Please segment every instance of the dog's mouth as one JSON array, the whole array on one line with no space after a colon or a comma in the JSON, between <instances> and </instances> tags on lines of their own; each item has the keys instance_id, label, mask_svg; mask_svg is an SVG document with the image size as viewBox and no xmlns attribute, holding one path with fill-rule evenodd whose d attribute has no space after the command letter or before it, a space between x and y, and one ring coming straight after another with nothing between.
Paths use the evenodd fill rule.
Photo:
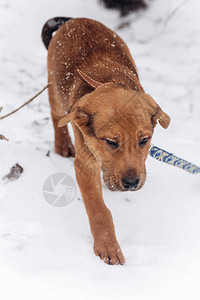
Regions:
<instances>
[{"instance_id":1,"label":"dog's mouth","mask_svg":"<svg viewBox=\"0 0 200 300\"><path fill-rule=\"evenodd\" d=\"M121 185L116 183L116 184L111 183L110 185L110 182L105 182L108 189L112 191L119 191L123 192L127 191L131 191L131 192L140 190L142 188L143 184L142 184L135 188L126 188L122 186Z\"/></svg>"}]
</instances>

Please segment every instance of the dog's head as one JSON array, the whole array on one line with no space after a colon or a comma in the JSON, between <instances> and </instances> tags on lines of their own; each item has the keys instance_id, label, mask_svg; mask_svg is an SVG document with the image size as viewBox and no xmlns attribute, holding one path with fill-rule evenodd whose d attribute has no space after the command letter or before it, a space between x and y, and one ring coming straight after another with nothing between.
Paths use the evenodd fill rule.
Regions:
<instances>
[{"instance_id":1,"label":"dog's head","mask_svg":"<svg viewBox=\"0 0 200 300\"><path fill-rule=\"evenodd\" d=\"M147 157L154 128L158 121L163 128L167 128L170 122L169 116L163 112L157 103L147 94L125 89L113 83L101 84L84 77L90 85L94 87L94 91L84 96L76 102L67 116L60 120L59 126L64 126L70 121L74 122L81 132L87 146L100 164L103 172L104 179L109 189L123 191L140 189L145 184L146 174L145 162Z\"/></svg>"}]
</instances>

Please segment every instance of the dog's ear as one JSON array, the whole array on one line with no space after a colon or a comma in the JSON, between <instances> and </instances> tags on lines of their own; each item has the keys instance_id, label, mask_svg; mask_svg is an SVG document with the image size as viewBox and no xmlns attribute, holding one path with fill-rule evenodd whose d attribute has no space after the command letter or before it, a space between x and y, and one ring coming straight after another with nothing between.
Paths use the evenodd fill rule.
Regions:
<instances>
[{"instance_id":1,"label":"dog's ear","mask_svg":"<svg viewBox=\"0 0 200 300\"><path fill-rule=\"evenodd\" d=\"M87 124L89 120L89 114L83 110L79 107L72 111L70 112L58 122L58 127L62 127L65 126L72 120L78 125L80 126L84 124Z\"/></svg>"},{"instance_id":2,"label":"dog's ear","mask_svg":"<svg viewBox=\"0 0 200 300\"><path fill-rule=\"evenodd\" d=\"M93 88L95 89L102 85L102 83L96 81L81 71L82 70L77 69L78 75L79 73L80 78Z\"/></svg>"},{"instance_id":3,"label":"dog's ear","mask_svg":"<svg viewBox=\"0 0 200 300\"><path fill-rule=\"evenodd\" d=\"M148 105L150 109L151 116L153 125L155 127L157 123L157 119L158 120L161 126L166 129L169 126L170 122L170 117L164 112L163 112L161 108L150 95L146 94L145 95L145 100Z\"/></svg>"},{"instance_id":4,"label":"dog's ear","mask_svg":"<svg viewBox=\"0 0 200 300\"><path fill-rule=\"evenodd\" d=\"M62 127L66 125L71 121L72 113L73 112L69 113L66 115L66 116L59 120L58 125L58 127Z\"/></svg>"}]
</instances>

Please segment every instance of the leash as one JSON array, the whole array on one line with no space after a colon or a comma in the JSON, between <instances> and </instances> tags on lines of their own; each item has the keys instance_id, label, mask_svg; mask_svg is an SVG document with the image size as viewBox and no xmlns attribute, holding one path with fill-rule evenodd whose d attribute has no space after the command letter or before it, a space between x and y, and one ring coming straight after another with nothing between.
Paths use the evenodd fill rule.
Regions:
<instances>
[{"instance_id":1,"label":"leash","mask_svg":"<svg viewBox=\"0 0 200 300\"><path fill-rule=\"evenodd\" d=\"M149 151L149 155L159 161L175 166L184 170L192 174L196 174L200 173L200 167L197 166L185 160L178 157L171 153L167 152L167 151L160 148L151 144Z\"/></svg>"}]
</instances>

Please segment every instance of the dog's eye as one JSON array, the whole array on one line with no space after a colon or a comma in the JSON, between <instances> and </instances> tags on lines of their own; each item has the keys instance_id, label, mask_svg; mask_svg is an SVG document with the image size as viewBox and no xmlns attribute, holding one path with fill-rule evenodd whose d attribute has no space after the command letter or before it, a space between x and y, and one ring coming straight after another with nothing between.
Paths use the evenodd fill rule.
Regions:
<instances>
[{"instance_id":1,"label":"dog's eye","mask_svg":"<svg viewBox=\"0 0 200 300\"><path fill-rule=\"evenodd\" d=\"M119 143L113 140L107 139L105 139L106 142L111 148L116 149L119 147Z\"/></svg>"},{"instance_id":2,"label":"dog's eye","mask_svg":"<svg viewBox=\"0 0 200 300\"><path fill-rule=\"evenodd\" d=\"M141 148L144 147L149 139L150 138L144 138L139 141L139 145Z\"/></svg>"}]
</instances>

